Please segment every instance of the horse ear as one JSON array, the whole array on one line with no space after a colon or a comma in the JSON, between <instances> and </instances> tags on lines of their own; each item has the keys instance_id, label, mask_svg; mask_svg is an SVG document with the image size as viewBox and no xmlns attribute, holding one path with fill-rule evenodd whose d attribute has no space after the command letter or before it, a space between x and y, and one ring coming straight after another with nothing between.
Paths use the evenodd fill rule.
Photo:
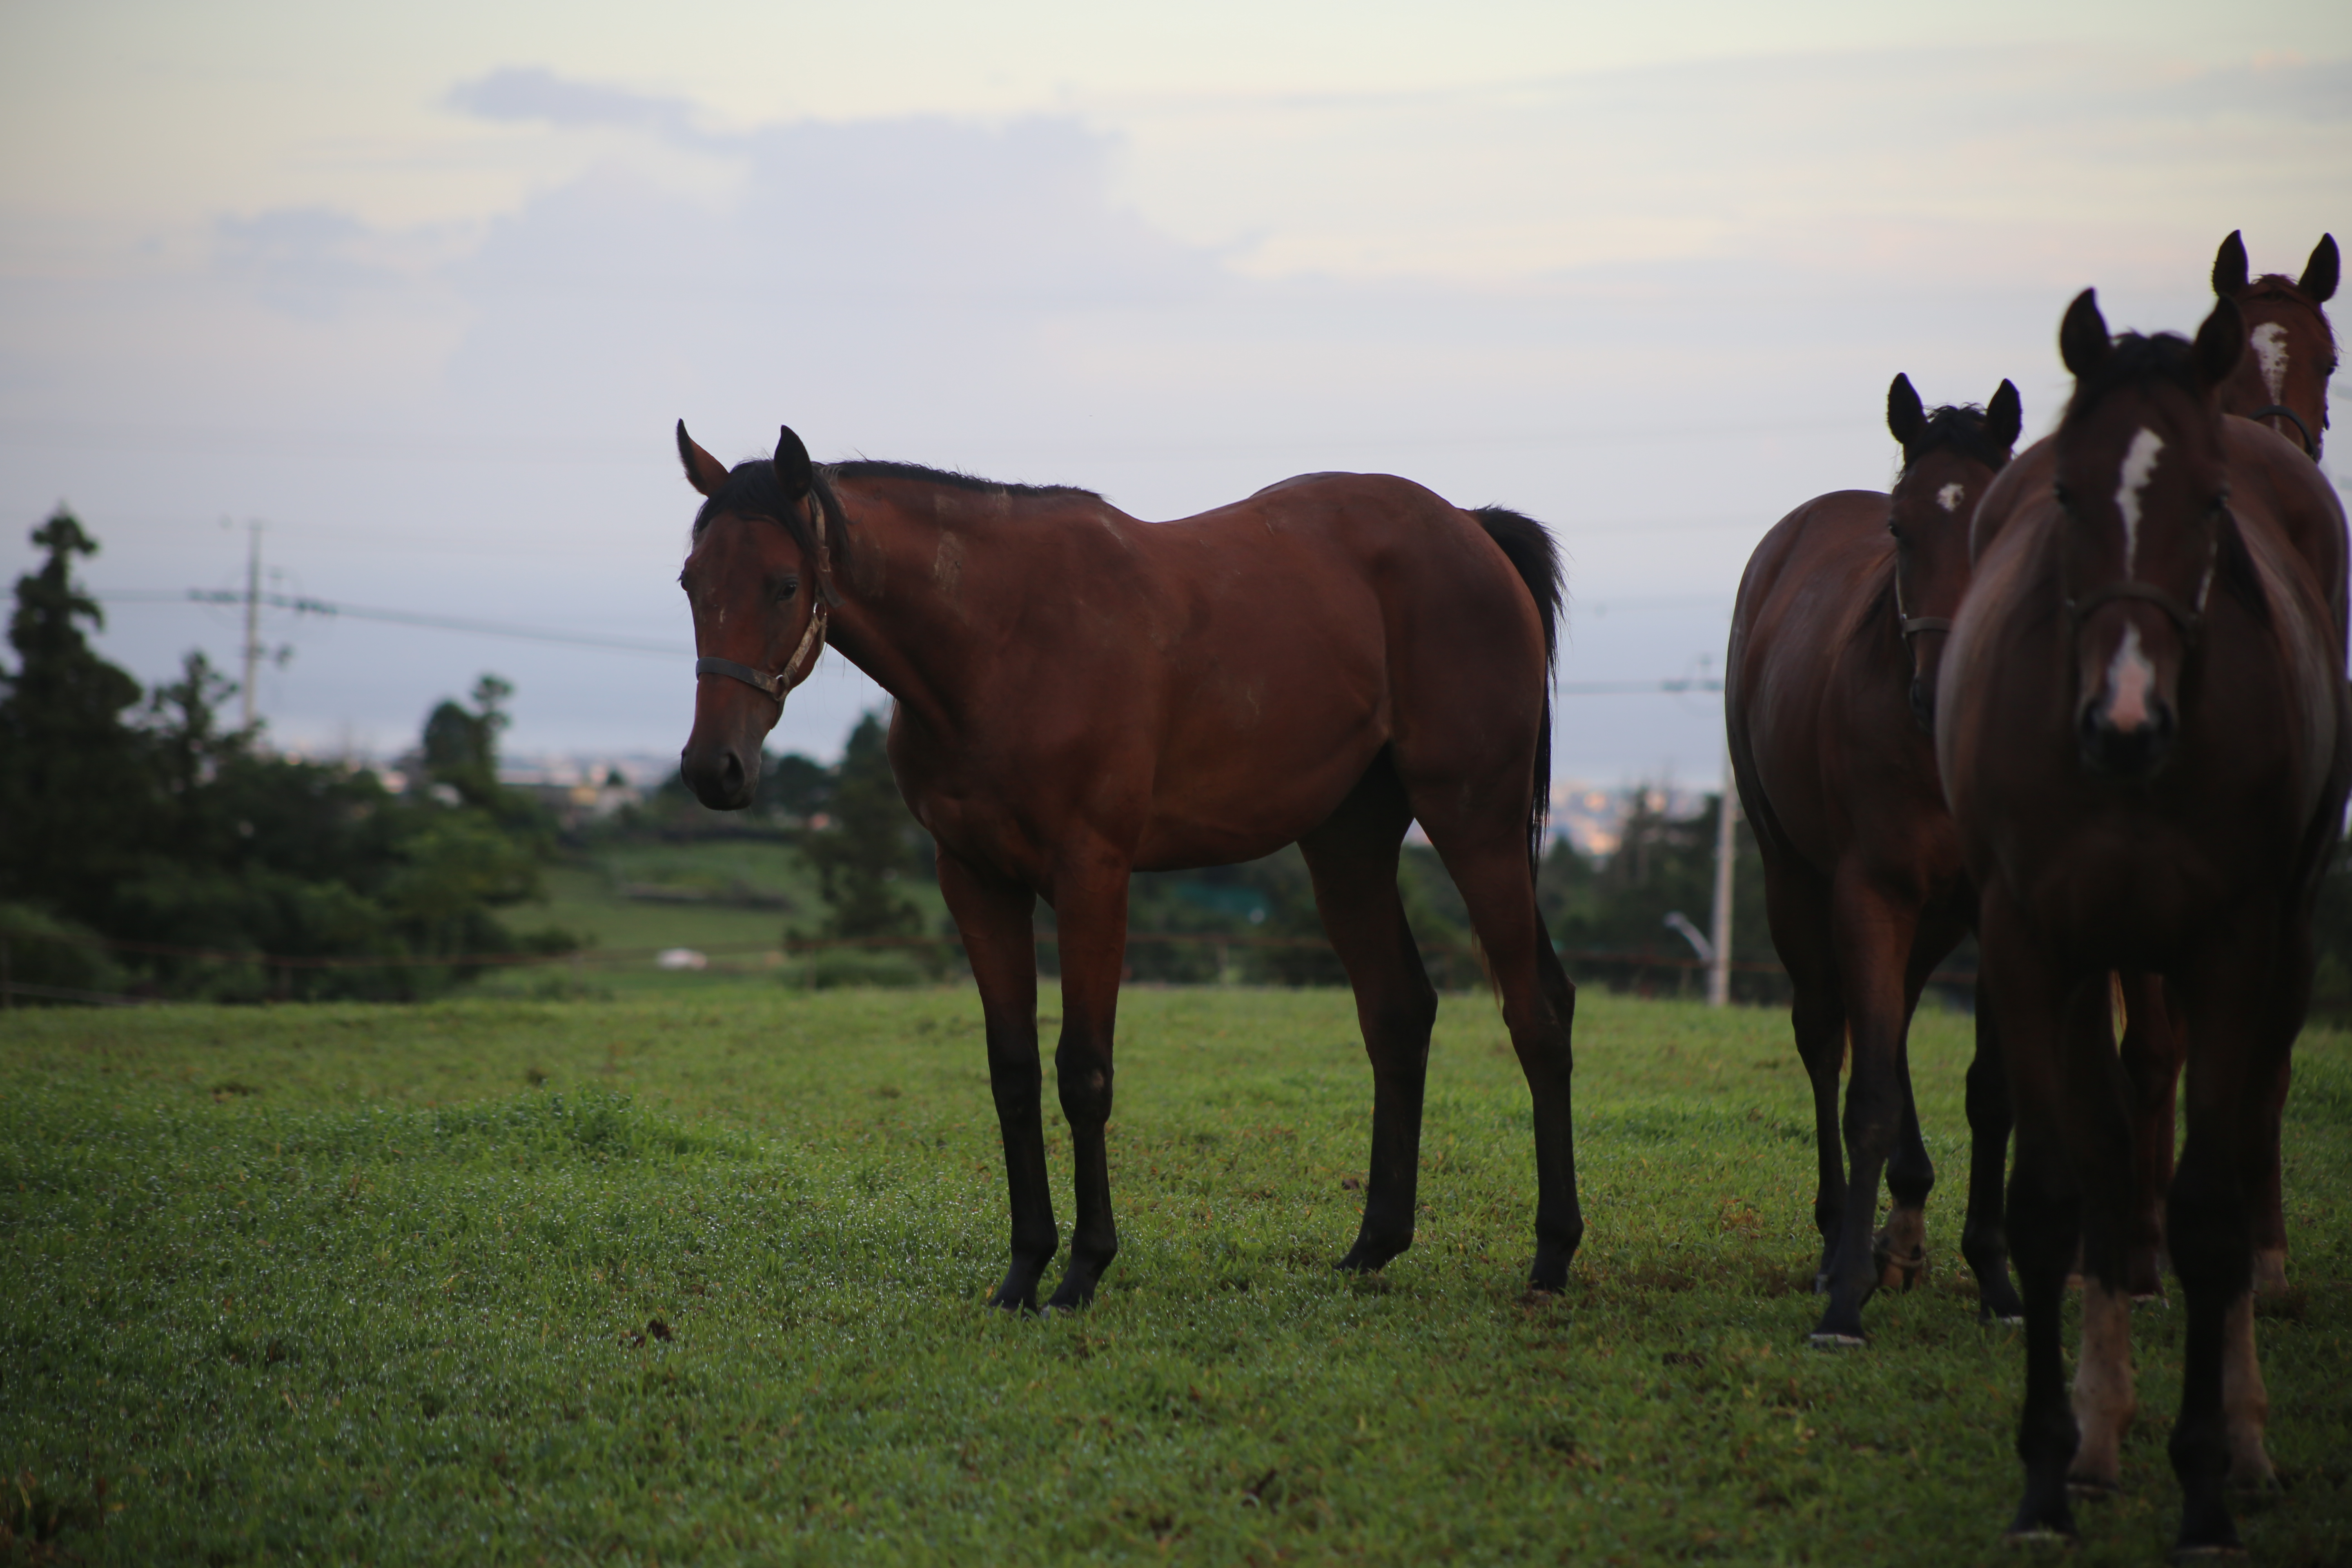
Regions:
<instances>
[{"instance_id":1,"label":"horse ear","mask_svg":"<svg viewBox=\"0 0 2352 1568\"><path fill-rule=\"evenodd\" d=\"M2311 256L2305 271L2298 282L2298 288L2315 302L2323 303L2333 296L2338 285L2340 275L2340 259L2336 243L2331 234L2324 234Z\"/></svg>"},{"instance_id":2,"label":"horse ear","mask_svg":"<svg viewBox=\"0 0 2352 1568\"><path fill-rule=\"evenodd\" d=\"M2011 381L2004 378L1987 405L1984 434L1990 442L2004 452L2013 449L2022 427L2021 399Z\"/></svg>"},{"instance_id":3,"label":"horse ear","mask_svg":"<svg viewBox=\"0 0 2352 1568\"><path fill-rule=\"evenodd\" d=\"M707 499L716 495L728 479L727 467L691 439L682 419L677 422L676 433L678 453L689 482L696 490Z\"/></svg>"},{"instance_id":4,"label":"horse ear","mask_svg":"<svg viewBox=\"0 0 2352 1568\"><path fill-rule=\"evenodd\" d=\"M1890 384L1887 395L1886 414L1889 431L1906 452L1924 431L1926 420L1922 401L1906 374L1898 373Z\"/></svg>"},{"instance_id":5,"label":"horse ear","mask_svg":"<svg viewBox=\"0 0 2352 1568\"><path fill-rule=\"evenodd\" d=\"M2220 246L2211 272L2211 285L2216 295L2227 298L2245 290L2249 282L2249 263L2241 231L2233 230Z\"/></svg>"},{"instance_id":6,"label":"horse ear","mask_svg":"<svg viewBox=\"0 0 2352 1568\"><path fill-rule=\"evenodd\" d=\"M813 483L813 466L803 443L789 426L780 426L780 435L773 459L776 479L788 498L797 500L808 492Z\"/></svg>"},{"instance_id":7,"label":"horse ear","mask_svg":"<svg viewBox=\"0 0 2352 1568\"><path fill-rule=\"evenodd\" d=\"M2209 390L2221 383L2235 367L2245 348L2246 331L2242 315L2234 301L2225 297L2218 300L2214 310L2198 330L2193 353L2200 384Z\"/></svg>"},{"instance_id":8,"label":"horse ear","mask_svg":"<svg viewBox=\"0 0 2352 1568\"><path fill-rule=\"evenodd\" d=\"M2077 379L2084 378L2105 362L2112 349L2109 331L2096 303L2095 289L2084 290L2070 305L2061 324L2060 343L2063 363Z\"/></svg>"}]
</instances>

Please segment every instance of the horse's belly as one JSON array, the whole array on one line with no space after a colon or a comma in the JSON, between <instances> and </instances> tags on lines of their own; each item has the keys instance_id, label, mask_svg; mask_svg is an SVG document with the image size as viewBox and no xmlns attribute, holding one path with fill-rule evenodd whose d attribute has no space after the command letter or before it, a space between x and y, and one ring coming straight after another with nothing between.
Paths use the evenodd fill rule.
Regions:
<instances>
[{"instance_id":1,"label":"horse's belly","mask_svg":"<svg viewBox=\"0 0 2352 1568\"><path fill-rule=\"evenodd\" d=\"M1266 733L1234 737L1229 748L1194 766L1165 765L1155 779L1150 814L1134 859L1137 870L1163 870L1233 863L1264 856L1300 837L1328 817L1369 768L1387 736L1369 721L1349 733Z\"/></svg>"}]
</instances>

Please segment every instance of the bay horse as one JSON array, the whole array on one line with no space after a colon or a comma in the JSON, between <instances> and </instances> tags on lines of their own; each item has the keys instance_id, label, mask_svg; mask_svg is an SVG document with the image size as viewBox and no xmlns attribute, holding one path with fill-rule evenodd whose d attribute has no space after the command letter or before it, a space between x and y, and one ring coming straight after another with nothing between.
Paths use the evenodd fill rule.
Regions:
<instances>
[{"instance_id":1,"label":"bay horse","mask_svg":"<svg viewBox=\"0 0 2352 1568\"><path fill-rule=\"evenodd\" d=\"M2297 542L2331 535L2343 560L2345 514L2319 471L2269 432L2221 416L2220 394L2248 344L2238 306L2223 298L2190 342L2168 334L2113 340L2088 290L2067 310L2059 340L2075 389L2056 433L2014 461L1978 509L1974 577L1939 670L1937 737L1940 773L1979 902L1984 998L1996 1018L2018 1126L2009 1232L2025 1300L2027 1384L2017 1446L2026 1479L2011 1537L2074 1534L2067 1488L2114 1489L2120 1439L2133 1415L2125 1270L2136 1141L2112 1037L2109 971L2155 973L2186 1023L2188 1131L2168 1194L2167 1237L2188 1304L2182 1405L2168 1447L2185 1496L2179 1542L2187 1552L2235 1548L2224 1483L2269 1478L2251 1296L2260 1211L2277 1158L2277 1087L2305 1015L2314 967L2313 907L2352 788L2352 717L2336 595ZM2083 1348L2071 1410L2063 1388L2061 1301L2079 1240L2084 1282Z\"/></svg>"},{"instance_id":2,"label":"bay horse","mask_svg":"<svg viewBox=\"0 0 2352 1568\"><path fill-rule=\"evenodd\" d=\"M2327 387L2339 356L2324 307L2340 282L2340 256L2332 234L2323 234L2299 279L2269 273L2252 279L2241 231L2234 231L2220 245L2210 276L2216 296L2232 300L2246 321L2250 350L2221 389L2221 411L2263 423L2301 447L2315 462L2321 458L2327 424Z\"/></svg>"},{"instance_id":3,"label":"bay horse","mask_svg":"<svg viewBox=\"0 0 2352 1568\"><path fill-rule=\"evenodd\" d=\"M1923 1206L1936 1176L1920 1132L1907 1068L1907 1027L1927 977L1973 925L1974 898L1943 800L1929 735L1937 660L1968 580L1968 526L1977 502L2009 459L2022 424L2019 393L2004 379L1984 409L1948 405L1928 413L1906 375L1895 375L1887 394L1887 426L1902 447L1903 467L1891 494L1850 489L1822 496L1792 510L1758 545L1738 588L1726 665L1726 727L1738 790L1763 855L1770 931L1794 988L1790 1022L1813 1091L1819 1169L1813 1216L1823 1244L1815 1286L1828 1297L1812 1340L1822 1345L1863 1343L1862 1305L1883 1282L1908 1288L1925 1268ZM1987 1315L2014 1319L2022 1310L2009 1281L2000 1194L2011 1122L1997 1051L1981 1045L1967 1082L1973 1144L1964 1247ZM1871 1235L1882 1169L1893 1200L1885 1229ZM1851 1036L1853 1068L1840 1142L1839 1083Z\"/></svg>"},{"instance_id":4,"label":"bay horse","mask_svg":"<svg viewBox=\"0 0 2352 1568\"><path fill-rule=\"evenodd\" d=\"M1401 478L1339 474L1303 475L1192 519L1144 523L1081 489L998 484L913 465L865 461L817 467L788 426L771 458L726 468L679 424L677 451L701 505L683 574L699 653L695 715L681 773L706 806L738 809L751 801L762 740L828 643L896 698L887 751L903 799L936 842L939 881L978 983L1011 1206L1011 1263L992 1304L1034 1310L1039 1279L1058 1247L1041 1125L1034 907L1041 897L1056 911L1063 1008L1055 1076L1072 1133L1076 1211L1067 1267L1046 1309L1085 1305L1118 1251L1106 1144L1130 873L1231 863L1300 845L1326 929L1352 985L1375 1088L1368 1189L1359 1235L1339 1267L1376 1271L1412 1242L1426 1055L1437 1005L1396 887L1400 844L1417 818L1464 895L1532 1095L1538 1187L1532 1288L1559 1289L1583 1232L1573 1162L1570 1081L1574 993L1536 910L1534 876L1549 790L1551 666L1563 584L1549 532L1505 508L1463 510Z\"/></svg>"},{"instance_id":5,"label":"bay horse","mask_svg":"<svg viewBox=\"0 0 2352 1568\"><path fill-rule=\"evenodd\" d=\"M2262 436L2232 425L2227 431L2232 452L2267 484L2295 468L2293 452L2316 462L2328 427L2327 388L2339 354L2324 306L2339 286L2340 256L2332 235L2323 234L2299 279L2271 273L2251 279L2242 233L2234 231L2220 246L2210 275L2214 293L2238 306L2246 326L2247 350L2218 391L2219 408L2263 427ZM2136 1156L2141 1168L2141 1209L2129 1258L2133 1294L2144 1298L2159 1293L2162 1249L2160 1194L2171 1177L2176 1088L2183 1058L2179 1012L2149 976L2119 976L2119 999L2126 1023L2121 1052L2135 1095ZM2321 513L2289 506L2281 521L2326 591L2341 638L2347 623L2347 563L2344 536ZM2287 1245L2278 1171L2273 1168L2257 1221L2256 1283L2263 1292L2284 1289ZM2000 483L2028 490L2050 483L2048 447L2028 452ZM2013 510L2004 496L2002 504L1980 510L1973 550L1979 553ZM2273 1099L2282 1110L2290 1087L2284 1069Z\"/></svg>"}]
</instances>

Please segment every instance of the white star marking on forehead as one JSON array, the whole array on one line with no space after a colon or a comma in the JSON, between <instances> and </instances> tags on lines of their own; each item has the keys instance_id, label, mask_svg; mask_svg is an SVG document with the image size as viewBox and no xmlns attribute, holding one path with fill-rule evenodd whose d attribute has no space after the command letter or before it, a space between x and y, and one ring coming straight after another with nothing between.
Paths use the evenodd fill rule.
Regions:
<instances>
[{"instance_id":1,"label":"white star marking on forehead","mask_svg":"<svg viewBox=\"0 0 2352 1568\"><path fill-rule=\"evenodd\" d=\"M2286 329L2281 323L2270 322L2256 328L2250 337L2251 345L2255 351L2260 372L2273 403L2283 402L2284 379L2289 361Z\"/></svg>"},{"instance_id":2,"label":"white star marking on forehead","mask_svg":"<svg viewBox=\"0 0 2352 1568\"><path fill-rule=\"evenodd\" d=\"M2141 521L2141 494L2153 476L2164 442L2162 437L2144 426L2135 433L2119 470L2119 484L2114 499L2123 519L2126 533L2125 576L2129 579L2133 575L2138 528Z\"/></svg>"},{"instance_id":3,"label":"white star marking on forehead","mask_svg":"<svg viewBox=\"0 0 2352 1568\"><path fill-rule=\"evenodd\" d=\"M1956 512L1959 503L1966 494L1965 485L1956 482L1944 485L1937 492L1937 500L1941 509L1949 513Z\"/></svg>"}]
</instances>

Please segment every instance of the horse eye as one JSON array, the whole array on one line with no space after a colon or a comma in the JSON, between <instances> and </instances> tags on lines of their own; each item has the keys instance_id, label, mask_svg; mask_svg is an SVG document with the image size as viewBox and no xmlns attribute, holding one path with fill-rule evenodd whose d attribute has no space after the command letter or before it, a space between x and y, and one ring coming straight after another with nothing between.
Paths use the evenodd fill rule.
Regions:
<instances>
[{"instance_id":1,"label":"horse eye","mask_svg":"<svg viewBox=\"0 0 2352 1568\"><path fill-rule=\"evenodd\" d=\"M786 579L776 592L776 599L778 603L788 603L796 595L799 586L798 579Z\"/></svg>"}]
</instances>

